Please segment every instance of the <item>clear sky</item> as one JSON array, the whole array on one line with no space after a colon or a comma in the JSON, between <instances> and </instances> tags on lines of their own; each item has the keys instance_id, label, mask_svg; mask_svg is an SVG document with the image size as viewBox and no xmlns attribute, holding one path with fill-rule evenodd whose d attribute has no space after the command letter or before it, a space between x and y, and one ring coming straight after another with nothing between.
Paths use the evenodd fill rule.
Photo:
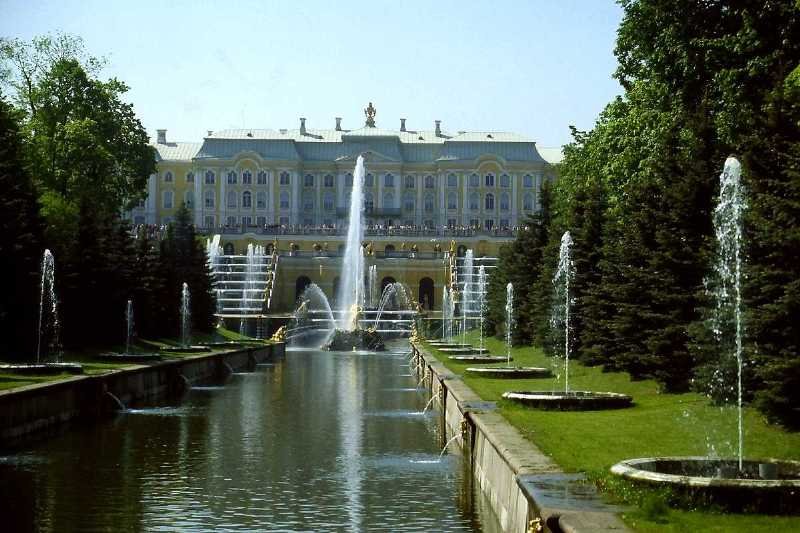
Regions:
<instances>
[{"instance_id":1,"label":"clear sky","mask_svg":"<svg viewBox=\"0 0 800 533\"><path fill-rule=\"evenodd\" d=\"M541 146L556 146L569 142L569 125L590 129L601 109L622 89L611 76L617 65L612 51L622 10L612 0L424 1L236 1L0 0L0 36L27 38L57 30L82 36L89 53L109 58L105 75L118 77L131 87L128 97L152 137L156 128L167 128L169 140L200 141L207 130L234 128L297 128L302 115L310 128L333 128L336 115L342 117L345 129L363 127L363 109L371 100L377 109L377 127L399 130L399 117L407 118L409 129L431 129L438 118L446 131L471 130L512 131L530 136Z\"/></svg>"}]
</instances>

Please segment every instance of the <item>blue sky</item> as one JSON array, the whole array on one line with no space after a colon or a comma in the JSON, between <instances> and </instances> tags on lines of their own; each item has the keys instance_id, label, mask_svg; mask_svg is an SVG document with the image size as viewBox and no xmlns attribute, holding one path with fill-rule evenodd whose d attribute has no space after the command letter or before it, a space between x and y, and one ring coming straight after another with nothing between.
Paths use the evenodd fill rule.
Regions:
<instances>
[{"instance_id":1,"label":"blue sky","mask_svg":"<svg viewBox=\"0 0 800 533\"><path fill-rule=\"evenodd\" d=\"M310 128L332 128L338 115L347 129L363 126L363 109L370 100L377 109L377 126L398 130L400 117L407 118L409 129L431 129L438 118L446 131L471 130L513 131L532 137L541 146L557 146L569 141L569 125L590 129L601 109L622 89L611 76L617 65L612 50L622 10L611 0L447 1L428 2L238 1L72 1L0 0L0 36L27 38L58 30L83 36L88 52L110 59L105 75L119 77L131 87L128 97L152 137L156 128L167 128L170 140L199 141L207 130L234 128L297 128L302 115Z\"/></svg>"}]
</instances>

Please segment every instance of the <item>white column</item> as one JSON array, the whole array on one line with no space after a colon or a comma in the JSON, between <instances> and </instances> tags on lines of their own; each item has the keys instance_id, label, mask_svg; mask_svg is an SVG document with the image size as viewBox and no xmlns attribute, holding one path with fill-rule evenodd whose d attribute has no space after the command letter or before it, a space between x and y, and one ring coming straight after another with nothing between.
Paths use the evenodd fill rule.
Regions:
<instances>
[{"instance_id":1,"label":"white column","mask_svg":"<svg viewBox=\"0 0 800 533\"><path fill-rule=\"evenodd\" d=\"M295 171L290 173L290 178L292 182L291 212L291 216L290 220L292 224L300 224L299 215L300 176L300 172Z\"/></svg>"},{"instance_id":2,"label":"white column","mask_svg":"<svg viewBox=\"0 0 800 533\"><path fill-rule=\"evenodd\" d=\"M461 175L462 195L463 197L461 215L461 223L466 226L469 222L468 185L469 173L462 173Z\"/></svg>"},{"instance_id":3,"label":"white column","mask_svg":"<svg viewBox=\"0 0 800 533\"><path fill-rule=\"evenodd\" d=\"M444 225L444 221L447 213L446 206L445 176L444 174L440 173L436 176L436 185L439 187L440 205L439 215L434 218L434 223L438 226Z\"/></svg>"},{"instance_id":4,"label":"white column","mask_svg":"<svg viewBox=\"0 0 800 533\"><path fill-rule=\"evenodd\" d=\"M203 173L201 169L194 168L192 171L195 175L194 192L195 197L194 202L195 224L198 228L203 226L203 208L204 200L202 196L203 193L202 188L204 177Z\"/></svg>"},{"instance_id":5,"label":"white column","mask_svg":"<svg viewBox=\"0 0 800 533\"><path fill-rule=\"evenodd\" d=\"M415 224L418 226L422 225L423 217L424 213L423 212L424 207L423 202L424 193L423 189L424 185L424 178L417 174L414 178L416 186L417 197L415 213Z\"/></svg>"}]
</instances>

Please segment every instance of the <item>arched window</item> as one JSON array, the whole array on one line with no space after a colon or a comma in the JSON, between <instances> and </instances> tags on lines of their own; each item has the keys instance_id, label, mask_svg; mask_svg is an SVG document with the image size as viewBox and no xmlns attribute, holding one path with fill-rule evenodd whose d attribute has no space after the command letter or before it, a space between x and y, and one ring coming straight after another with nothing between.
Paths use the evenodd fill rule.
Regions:
<instances>
[{"instance_id":1,"label":"arched window","mask_svg":"<svg viewBox=\"0 0 800 533\"><path fill-rule=\"evenodd\" d=\"M248 185L252 184L252 174L250 170L245 170L242 174L242 184L246 184Z\"/></svg>"},{"instance_id":2,"label":"arched window","mask_svg":"<svg viewBox=\"0 0 800 533\"><path fill-rule=\"evenodd\" d=\"M489 211L494 210L494 195L491 193L487 193L485 197L484 208L485 210Z\"/></svg>"},{"instance_id":3,"label":"arched window","mask_svg":"<svg viewBox=\"0 0 800 533\"><path fill-rule=\"evenodd\" d=\"M233 243L227 242L229 243L225 243L223 248L225 256L226 255L233 255L234 253L234 247Z\"/></svg>"},{"instance_id":4,"label":"arched window","mask_svg":"<svg viewBox=\"0 0 800 533\"><path fill-rule=\"evenodd\" d=\"M470 187L472 188L476 188L480 186L480 182L479 175L474 173L470 175Z\"/></svg>"},{"instance_id":5,"label":"arched window","mask_svg":"<svg viewBox=\"0 0 800 533\"><path fill-rule=\"evenodd\" d=\"M257 175L257 184L260 185L266 185L267 183L267 173L264 171L259 171Z\"/></svg>"},{"instance_id":6,"label":"arched window","mask_svg":"<svg viewBox=\"0 0 800 533\"><path fill-rule=\"evenodd\" d=\"M510 207L510 198L508 193L502 193L500 196L500 210L503 211L509 211Z\"/></svg>"},{"instance_id":7,"label":"arched window","mask_svg":"<svg viewBox=\"0 0 800 533\"><path fill-rule=\"evenodd\" d=\"M186 183L194 183L195 181L195 176L193 172L188 172L186 175Z\"/></svg>"},{"instance_id":8,"label":"arched window","mask_svg":"<svg viewBox=\"0 0 800 533\"><path fill-rule=\"evenodd\" d=\"M408 192L404 194L403 201L403 207L405 211L415 211L415 196L413 192Z\"/></svg>"},{"instance_id":9,"label":"arched window","mask_svg":"<svg viewBox=\"0 0 800 533\"><path fill-rule=\"evenodd\" d=\"M236 208L237 206L237 195L235 191L229 191L227 195L227 207L230 208Z\"/></svg>"},{"instance_id":10,"label":"arched window","mask_svg":"<svg viewBox=\"0 0 800 533\"><path fill-rule=\"evenodd\" d=\"M323 197L323 209L326 211L333 211L335 206L334 203L334 194L331 192L326 192Z\"/></svg>"},{"instance_id":11,"label":"arched window","mask_svg":"<svg viewBox=\"0 0 800 533\"><path fill-rule=\"evenodd\" d=\"M205 174L205 184L215 184L215 174L214 172L209 170Z\"/></svg>"},{"instance_id":12,"label":"arched window","mask_svg":"<svg viewBox=\"0 0 800 533\"><path fill-rule=\"evenodd\" d=\"M433 309L435 304L434 299L434 283L432 279L428 277L420 278L418 293L418 301L423 308L431 310Z\"/></svg>"},{"instance_id":13,"label":"arched window","mask_svg":"<svg viewBox=\"0 0 800 533\"><path fill-rule=\"evenodd\" d=\"M163 192L163 208L168 209L172 209L174 204L173 201L174 196L173 191L168 190Z\"/></svg>"},{"instance_id":14,"label":"arched window","mask_svg":"<svg viewBox=\"0 0 800 533\"><path fill-rule=\"evenodd\" d=\"M287 186L291 185L291 177L289 173L285 171L281 173L279 179L280 185Z\"/></svg>"},{"instance_id":15,"label":"arched window","mask_svg":"<svg viewBox=\"0 0 800 533\"><path fill-rule=\"evenodd\" d=\"M458 186L458 179L457 175L450 173L447 178L447 183L448 187L454 188Z\"/></svg>"},{"instance_id":16,"label":"arched window","mask_svg":"<svg viewBox=\"0 0 800 533\"><path fill-rule=\"evenodd\" d=\"M329 188L335 187L334 186L334 176L330 174L326 174L323 179L323 183L324 187Z\"/></svg>"},{"instance_id":17,"label":"arched window","mask_svg":"<svg viewBox=\"0 0 800 533\"><path fill-rule=\"evenodd\" d=\"M426 189L430 189L435 188L435 182L434 177L429 175L424 178L424 182L425 186Z\"/></svg>"},{"instance_id":18,"label":"arched window","mask_svg":"<svg viewBox=\"0 0 800 533\"><path fill-rule=\"evenodd\" d=\"M501 188L506 188L510 187L510 179L509 175L505 174L501 175L499 180L499 184Z\"/></svg>"},{"instance_id":19,"label":"arched window","mask_svg":"<svg viewBox=\"0 0 800 533\"><path fill-rule=\"evenodd\" d=\"M230 184L236 184L237 182L237 175L235 171L229 171L227 175L227 183Z\"/></svg>"},{"instance_id":20,"label":"arched window","mask_svg":"<svg viewBox=\"0 0 800 533\"><path fill-rule=\"evenodd\" d=\"M365 187L373 187L374 185L374 176L370 173L371 174L366 174L364 184Z\"/></svg>"},{"instance_id":21,"label":"arched window","mask_svg":"<svg viewBox=\"0 0 800 533\"><path fill-rule=\"evenodd\" d=\"M485 175L485 187L494 187L495 185L495 175L490 173Z\"/></svg>"},{"instance_id":22,"label":"arched window","mask_svg":"<svg viewBox=\"0 0 800 533\"><path fill-rule=\"evenodd\" d=\"M193 200L194 196L194 194L192 190L187 190L184 194L184 204L188 209L192 209L194 204Z\"/></svg>"},{"instance_id":23,"label":"arched window","mask_svg":"<svg viewBox=\"0 0 800 533\"><path fill-rule=\"evenodd\" d=\"M424 198L424 211L427 213L433 212L434 208L434 198L432 194L426 194Z\"/></svg>"},{"instance_id":24,"label":"arched window","mask_svg":"<svg viewBox=\"0 0 800 533\"><path fill-rule=\"evenodd\" d=\"M164 175L163 177L163 181L166 182L170 183L173 182L173 175L171 171L167 171Z\"/></svg>"},{"instance_id":25,"label":"arched window","mask_svg":"<svg viewBox=\"0 0 800 533\"><path fill-rule=\"evenodd\" d=\"M204 192L205 204L205 208L213 209L215 206L215 190L207 190Z\"/></svg>"},{"instance_id":26,"label":"arched window","mask_svg":"<svg viewBox=\"0 0 800 533\"><path fill-rule=\"evenodd\" d=\"M372 193L368 192L364 194L364 209L366 213L370 213L373 211L374 207L374 199Z\"/></svg>"},{"instance_id":27,"label":"arched window","mask_svg":"<svg viewBox=\"0 0 800 533\"><path fill-rule=\"evenodd\" d=\"M479 210L479 194L474 192L470 194L469 200L469 204L470 210L476 211Z\"/></svg>"},{"instance_id":28,"label":"arched window","mask_svg":"<svg viewBox=\"0 0 800 533\"><path fill-rule=\"evenodd\" d=\"M532 188L533 186L533 176L526 174L523 178L523 187L526 188Z\"/></svg>"},{"instance_id":29,"label":"arched window","mask_svg":"<svg viewBox=\"0 0 800 533\"><path fill-rule=\"evenodd\" d=\"M243 208L252 208L252 196L250 191L244 191L242 194L242 204L241 204Z\"/></svg>"},{"instance_id":30,"label":"arched window","mask_svg":"<svg viewBox=\"0 0 800 533\"><path fill-rule=\"evenodd\" d=\"M307 287L307 286L311 284L311 280L306 276L301 276L296 279L295 288L296 297L295 300L298 301Z\"/></svg>"},{"instance_id":31,"label":"arched window","mask_svg":"<svg viewBox=\"0 0 800 533\"><path fill-rule=\"evenodd\" d=\"M528 211L532 211L533 209L533 195L530 193L526 193L523 198L523 210Z\"/></svg>"},{"instance_id":32,"label":"arched window","mask_svg":"<svg viewBox=\"0 0 800 533\"><path fill-rule=\"evenodd\" d=\"M284 210L288 210L290 207L290 196L288 192L284 191L280 193L279 201L280 199L280 209Z\"/></svg>"},{"instance_id":33,"label":"arched window","mask_svg":"<svg viewBox=\"0 0 800 533\"><path fill-rule=\"evenodd\" d=\"M304 186L307 187L314 187L314 175L310 174L306 174L304 178Z\"/></svg>"},{"instance_id":34,"label":"arched window","mask_svg":"<svg viewBox=\"0 0 800 533\"><path fill-rule=\"evenodd\" d=\"M412 189L415 188L415 180L414 176L408 175L404 177L404 187L408 189Z\"/></svg>"},{"instance_id":35,"label":"arched window","mask_svg":"<svg viewBox=\"0 0 800 533\"><path fill-rule=\"evenodd\" d=\"M394 194L391 192L385 192L383 198L383 207L391 208L394 207Z\"/></svg>"},{"instance_id":36,"label":"arched window","mask_svg":"<svg viewBox=\"0 0 800 533\"><path fill-rule=\"evenodd\" d=\"M384 186L389 188L393 188L394 186L394 176L391 174L386 174L384 177Z\"/></svg>"},{"instance_id":37,"label":"arched window","mask_svg":"<svg viewBox=\"0 0 800 533\"><path fill-rule=\"evenodd\" d=\"M306 211L313 211L315 202L314 199L314 192L307 192L303 194L303 209Z\"/></svg>"},{"instance_id":38,"label":"arched window","mask_svg":"<svg viewBox=\"0 0 800 533\"><path fill-rule=\"evenodd\" d=\"M458 206L457 198L457 194L454 192L449 192L447 198L447 209L450 210L456 210Z\"/></svg>"},{"instance_id":39,"label":"arched window","mask_svg":"<svg viewBox=\"0 0 800 533\"><path fill-rule=\"evenodd\" d=\"M345 177L345 186L348 187L352 187L353 185L353 176L351 173L347 173Z\"/></svg>"},{"instance_id":40,"label":"arched window","mask_svg":"<svg viewBox=\"0 0 800 533\"><path fill-rule=\"evenodd\" d=\"M256 205L257 209L264 209L266 208L267 198L267 193L264 191L259 191L257 192L257 196Z\"/></svg>"}]
</instances>

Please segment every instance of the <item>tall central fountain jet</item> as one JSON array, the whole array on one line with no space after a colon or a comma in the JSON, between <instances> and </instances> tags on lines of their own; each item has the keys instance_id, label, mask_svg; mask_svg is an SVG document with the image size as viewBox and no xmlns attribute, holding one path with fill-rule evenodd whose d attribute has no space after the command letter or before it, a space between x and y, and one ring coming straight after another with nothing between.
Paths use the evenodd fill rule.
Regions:
<instances>
[{"instance_id":1,"label":"tall central fountain jet","mask_svg":"<svg viewBox=\"0 0 800 533\"><path fill-rule=\"evenodd\" d=\"M350 201L347 238L343 260L340 286L338 297L340 315L339 322L339 328L346 331L354 331L358 326L358 317L360 309L364 306L365 289L364 282L365 263L362 243L364 234L363 217L363 187L365 172L363 155L358 155L353 177L353 186Z\"/></svg>"}]
</instances>

